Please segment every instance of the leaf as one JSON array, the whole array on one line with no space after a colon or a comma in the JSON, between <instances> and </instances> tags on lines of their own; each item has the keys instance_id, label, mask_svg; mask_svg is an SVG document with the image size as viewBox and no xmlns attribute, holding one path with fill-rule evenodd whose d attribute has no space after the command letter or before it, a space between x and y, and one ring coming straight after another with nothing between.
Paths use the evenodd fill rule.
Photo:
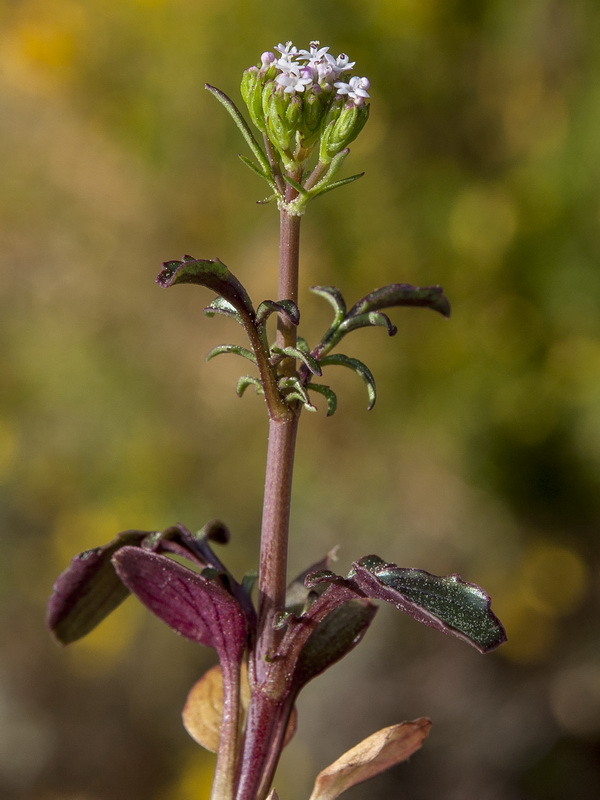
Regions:
<instances>
[{"instance_id":1,"label":"leaf","mask_svg":"<svg viewBox=\"0 0 600 800\"><path fill-rule=\"evenodd\" d=\"M318 196L326 193L332 190L348 184L353 182L359 179L364 176L365 172L362 172L334 182L328 184L323 188L316 191L312 190L311 192L311 196Z\"/></svg>"},{"instance_id":2,"label":"leaf","mask_svg":"<svg viewBox=\"0 0 600 800\"><path fill-rule=\"evenodd\" d=\"M211 752L218 752L223 708L223 688L222 671L220 665L215 665L204 674L192 687L188 695L182 714L184 727L190 736L200 745ZM242 712L240 723L240 729L244 728L246 714L250 701L250 689L248 681L246 666L244 662L241 667L240 688L240 704ZM284 742L284 747L292 739L296 729L297 719L297 714L294 708L289 721Z\"/></svg>"},{"instance_id":3,"label":"leaf","mask_svg":"<svg viewBox=\"0 0 600 800\"><path fill-rule=\"evenodd\" d=\"M255 387L256 394L260 395L264 395L264 391L261 380L257 378L249 376L241 376L236 386L236 392L240 398L242 397L246 390L251 385Z\"/></svg>"},{"instance_id":4,"label":"leaf","mask_svg":"<svg viewBox=\"0 0 600 800\"><path fill-rule=\"evenodd\" d=\"M111 562L113 554L126 545L138 544L153 533L144 531L130 530L121 533L105 546L87 550L74 557L69 566L55 581L47 610L47 624L55 638L63 644L72 643L91 631L129 596L129 591L119 578Z\"/></svg>"},{"instance_id":5,"label":"leaf","mask_svg":"<svg viewBox=\"0 0 600 800\"><path fill-rule=\"evenodd\" d=\"M297 377L283 377L278 382L278 387L286 403L297 400L301 402L307 410L315 412L317 411L316 407L312 404L305 388Z\"/></svg>"},{"instance_id":6,"label":"leaf","mask_svg":"<svg viewBox=\"0 0 600 800\"><path fill-rule=\"evenodd\" d=\"M353 370L362 378L366 385L369 399L368 411L372 409L376 401L376 390L374 377L369 369L364 363L357 359L341 354L334 354L322 357L319 362L321 366L335 365L339 365L347 367Z\"/></svg>"},{"instance_id":7,"label":"leaf","mask_svg":"<svg viewBox=\"0 0 600 800\"><path fill-rule=\"evenodd\" d=\"M224 106L236 124L264 172L264 176L269 182L272 188L276 189L272 176L271 168L266 155L256 140L251 130L243 116L235 104L225 93L213 86L205 83L205 88L214 95L219 102Z\"/></svg>"},{"instance_id":8,"label":"leaf","mask_svg":"<svg viewBox=\"0 0 600 800\"><path fill-rule=\"evenodd\" d=\"M308 389L315 391L325 397L327 402L327 416L332 416L335 412L337 408L337 395L328 385L316 384L311 381L307 386Z\"/></svg>"},{"instance_id":9,"label":"leaf","mask_svg":"<svg viewBox=\"0 0 600 800\"><path fill-rule=\"evenodd\" d=\"M318 774L310 800L334 800L348 789L377 775L395 765L406 760L421 747L430 730L431 722L424 717L415 720L390 726L372 734L343 755L328 767Z\"/></svg>"},{"instance_id":10,"label":"leaf","mask_svg":"<svg viewBox=\"0 0 600 800\"><path fill-rule=\"evenodd\" d=\"M235 354L243 357L249 360L255 364L258 362L253 352L242 346L233 344L222 344L224 345L219 345L211 349L205 356L205 360L209 361L215 357L222 354Z\"/></svg>"},{"instance_id":11,"label":"leaf","mask_svg":"<svg viewBox=\"0 0 600 800\"><path fill-rule=\"evenodd\" d=\"M457 574L441 577L433 575L423 570L403 568L385 562L377 556L367 556L354 564L349 575L350 582L357 586L368 598L385 600L419 621L445 633L453 635L469 643L484 653L496 648L506 640L504 628L491 609L491 598L477 585L465 582Z\"/></svg>"},{"instance_id":12,"label":"leaf","mask_svg":"<svg viewBox=\"0 0 600 800\"><path fill-rule=\"evenodd\" d=\"M271 353L279 358L275 359L271 358L271 363L275 364L287 357L300 360L311 373L318 376L322 376L322 371L320 365L311 355L296 347L290 347L292 346L281 348L274 345L271 349Z\"/></svg>"},{"instance_id":13,"label":"leaf","mask_svg":"<svg viewBox=\"0 0 600 800\"><path fill-rule=\"evenodd\" d=\"M310 291L324 298L333 306L335 314L334 321L331 328L337 328L345 318L346 314L346 304L342 294L338 288L331 286L311 286Z\"/></svg>"},{"instance_id":14,"label":"leaf","mask_svg":"<svg viewBox=\"0 0 600 800\"><path fill-rule=\"evenodd\" d=\"M214 648L217 652L222 663L231 660L240 662L247 643L248 627L246 617L240 605L223 585L216 570L207 569L199 574L166 557L132 547L123 547L113 557L113 563L122 581L152 612L178 633L195 642Z\"/></svg>"},{"instance_id":15,"label":"leaf","mask_svg":"<svg viewBox=\"0 0 600 800\"><path fill-rule=\"evenodd\" d=\"M281 313L292 325L297 326L300 321L300 313L296 304L291 300L281 300L279 301L265 300L258 307L256 313L256 322L257 326L264 326L269 316L273 313Z\"/></svg>"},{"instance_id":16,"label":"leaf","mask_svg":"<svg viewBox=\"0 0 600 800\"><path fill-rule=\"evenodd\" d=\"M344 335L356 329L368 326L376 326L385 327L389 336L394 336L397 332L397 327L391 321L387 315L381 312L372 311L347 318L339 327L339 333Z\"/></svg>"},{"instance_id":17,"label":"leaf","mask_svg":"<svg viewBox=\"0 0 600 800\"><path fill-rule=\"evenodd\" d=\"M205 315L209 318L211 318L217 314L223 315L233 319L240 324L243 325L243 321L240 315L232 304L220 296L217 296L204 310Z\"/></svg>"},{"instance_id":18,"label":"leaf","mask_svg":"<svg viewBox=\"0 0 600 800\"><path fill-rule=\"evenodd\" d=\"M357 302L348 313L348 317L354 317L369 312L397 306L406 306L427 307L440 313L445 317L449 317L451 313L450 303L445 296L441 287L437 286L423 287L416 287L409 284L398 283L389 285L379 289L375 290Z\"/></svg>"},{"instance_id":19,"label":"leaf","mask_svg":"<svg viewBox=\"0 0 600 800\"><path fill-rule=\"evenodd\" d=\"M377 607L368 600L356 599L344 603L333 610L317 626L309 637L301 651L295 667L293 683L295 692L299 690L308 682L348 654L362 639L377 612ZM299 619L304 620L310 617L310 610Z\"/></svg>"},{"instance_id":20,"label":"leaf","mask_svg":"<svg viewBox=\"0 0 600 800\"><path fill-rule=\"evenodd\" d=\"M200 745L211 752L218 752L219 745L223 706L223 684L221 667L217 664L206 672L192 687L188 695L182 714L184 727L190 736ZM243 709L247 709L250 698L250 692L245 664L243 665L240 686L240 702Z\"/></svg>"},{"instance_id":21,"label":"leaf","mask_svg":"<svg viewBox=\"0 0 600 800\"><path fill-rule=\"evenodd\" d=\"M338 545L329 551L323 559L313 564L305 570L297 575L289 584L286 591L285 606L286 610L298 614L302 613L307 603L308 597L312 593L315 597L317 593L312 588L307 588L305 581L308 576L328 569L333 561L337 560Z\"/></svg>"},{"instance_id":22,"label":"leaf","mask_svg":"<svg viewBox=\"0 0 600 800\"><path fill-rule=\"evenodd\" d=\"M274 787L270 792L266 799L267 800L279 800L279 796L276 791Z\"/></svg>"},{"instance_id":23,"label":"leaf","mask_svg":"<svg viewBox=\"0 0 600 800\"><path fill-rule=\"evenodd\" d=\"M167 261L163 263L163 269L159 274L156 281L162 288L168 288L174 285L188 283L203 286L210 289L222 297L228 302L246 319L254 319L254 310L249 297L245 289L239 281L219 259L210 260L196 259L190 256L184 256L182 260Z\"/></svg>"}]
</instances>

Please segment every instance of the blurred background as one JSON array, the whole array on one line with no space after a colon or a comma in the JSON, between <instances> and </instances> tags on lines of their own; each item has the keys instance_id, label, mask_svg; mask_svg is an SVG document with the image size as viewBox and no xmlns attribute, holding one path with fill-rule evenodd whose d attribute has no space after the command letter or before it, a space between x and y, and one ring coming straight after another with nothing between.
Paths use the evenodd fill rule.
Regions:
<instances>
[{"instance_id":1,"label":"blurred background","mask_svg":"<svg viewBox=\"0 0 600 800\"><path fill-rule=\"evenodd\" d=\"M153 283L162 261L182 256L220 257L246 285L255 302L274 296L277 231L275 207L255 205L265 188L235 157L246 147L224 111L202 87L213 82L237 100L240 73L281 40L306 47L313 38L349 54L372 83L371 121L353 147L345 174L366 170L365 178L312 204L302 226L301 333L314 342L329 323L330 307L307 290L314 283L339 285L351 304L373 288L397 281L442 285L454 306L450 322L425 310L392 311L400 333L391 340L378 328L349 337L343 351L368 361L378 381L378 405L368 415L362 382L343 369L327 375L340 397L336 416L303 415L296 473L290 570L297 573L338 543L340 573L365 552L442 575L454 572L487 588L510 637L507 645L487 656L383 607L361 647L308 688L299 702L299 733L286 751L276 784L282 800L307 800L315 774L365 735L400 720L429 715L434 723L429 742L410 762L344 795L347 799L548 800L600 797L600 250L600 9L594 0L503 2L499 0L383 0L290 4L261 0L3 0L0 4L0 254L2 260L0 438L1 521L0 794L9 800L201 800L208 797L214 757L193 744L179 722L188 687L214 662L212 653L182 640L130 599L89 637L64 650L44 630L45 604L54 579L74 555L128 528L159 529L180 521L194 530L213 517L225 519L234 534L225 557L236 575L255 567L267 422L261 400L233 392L243 364L234 358L204 364L203 353L220 341L242 341L227 319L202 317L211 293L187 287L164 292Z\"/></svg>"}]
</instances>

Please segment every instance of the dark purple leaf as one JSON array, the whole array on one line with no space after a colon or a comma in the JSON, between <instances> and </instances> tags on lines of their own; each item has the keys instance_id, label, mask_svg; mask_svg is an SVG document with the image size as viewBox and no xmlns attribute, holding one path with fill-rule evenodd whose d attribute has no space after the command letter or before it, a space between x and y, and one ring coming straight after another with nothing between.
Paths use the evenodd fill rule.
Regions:
<instances>
[{"instance_id":1,"label":"dark purple leaf","mask_svg":"<svg viewBox=\"0 0 600 800\"><path fill-rule=\"evenodd\" d=\"M356 599L341 604L327 615L316 627L310 635L299 655L294 673L294 690L298 691L308 682L348 654L362 639L377 612L377 607L366 599Z\"/></svg>"},{"instance_id":2,"label":"dark purple leaf","mask_svg":"<svg viewBox=\"0 0 600 800\"><path fill-rule=\"evenodd\" d=\"M449 317L451 313L450 303L445 296L441 287L437 286L423 287L416 287L409 284L398 283L389 285L379 289L375 290L357 302L348 313L347 317L351 318L366 313L397 306L407 306L426 307L439 312L445 317Z\"/></svg>"},{"instance_id":3,"label":"dark purple leaf","mask_svg":"<svg viewBox=\"0 0 600 800\"><path fill-rule=\"evenodd\" d=\"M402 568L385 562L377 556L368 556L355 563L348 579L369 598L384 600L394 605L417 620L446 633L456 636L466 641L484 653L496 648L506 640L504 628L491 609L491 598L477 585L463 581L457 574L439 577L422 570Z\"/></svg>"},{"instance_id":4,"label":"dark purple leaf","mask_svg":"<svg viewBox=\"0 0 600 800\"><path fill-rule=\"evenodd\" d=\"M128 596L129 590L125 587L116 573L110 560L115 552L126 545L136 545L153 534L145 531L129 530L121 533L107 545L82 552L73 558L69 566L55 581L47 610L47 624L54 636L63 644L69 644L84 636L92 630Z\"/></svg>"},{"instance_id":5,"label":"dark purple leaf","mask_svg":"<svg viewBox=\"0 0 600 800\"><path fill-rule=\"evenodd\" d=\"M245 289L239 281L219 259L210 260L196 259L190 256L185 256L179 261L175 260L164 262L162 270L155 281L162 287L167 288L177 284L189 283L203 286L210 289L230 303L245 319L254 319L254 310L249 297Z\"/></svg>"},{"instance_id":6,"label":"dark purple leaf","mask_svg":"<svg viewBox=\"0 0 600 800\"><path fill-rule=\"evenodd\" d=\"M166 557L133 547L125 547L115 554L113 562L121 579L140 601L178 633L191 640L213 648L218 652L221 663L241 660L247 642L248 626L243 610L221 581L220 575L213 570L204 570L201 575Z\"/></svg>"}]
</instances>

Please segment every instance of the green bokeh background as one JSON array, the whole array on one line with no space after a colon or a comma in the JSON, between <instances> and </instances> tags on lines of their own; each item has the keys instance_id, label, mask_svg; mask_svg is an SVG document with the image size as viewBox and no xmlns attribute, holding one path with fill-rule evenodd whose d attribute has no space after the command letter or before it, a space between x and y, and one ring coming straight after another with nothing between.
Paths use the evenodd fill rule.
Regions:
<instances>
[{"instance_id":1,"label":"green bokeh background","mask_svg":"<svg viewBox=\"0 0 600 800\"><path fill-rule=\"evenodd\" d=\"M595 1L350 0L342 6L225 0L4 0L0 5L0 206L1 518L0 795L10 800L201 800L208 797L213 760L187 737L178 719L188 688L213 661L211 653L182 640L130 600L90 637L66 650L56 647L44 629L44 605L54 578L76 552L104 542L125 528L159 529L178 521L194 528L217 516L234 532L227 562L238 575L256 564L266 425L262 401L233 393L241 362L233 358L203 364L206 350L239 334L226 319L203 319L209 293L187 287L163 292L153 283L161 262L183 254L220 258L243 280L255 302L275 295L277 223L274 207L255 205L265 188L235 157L245 146L222 108L201 87L208 81L237 98L240 72L276 43L290 39L302 47L315 38L349 54L372 83L371 120L353 147L346 174L366 170L363 180L314 202L302 226L301 333L313 341L328 323L331 309L307 288L316 283L340 285L350 303L386 282L441 283L454 305L450 322L423 310L395 311L399 334L389 341L380 328L348 338L345 351L367 361L378 379L379 403L368 415L364 388L352 374L330 369L341 404L335 417L304 415L296 472L290 569L297 572L339 543L339 572L366 552L440 574L455 572L488 588L509 635L509 644L488 657L383 608L362 646L307 689L299 704L299 732L284 757L277 782L281 800L306 800L315 773L376 728L425 714L435 721L430 740L409 763L345 795L348 799L555 800L600 797L600 637L599 630L600 412L600 9Z\"/></svg>"}]
</instances>

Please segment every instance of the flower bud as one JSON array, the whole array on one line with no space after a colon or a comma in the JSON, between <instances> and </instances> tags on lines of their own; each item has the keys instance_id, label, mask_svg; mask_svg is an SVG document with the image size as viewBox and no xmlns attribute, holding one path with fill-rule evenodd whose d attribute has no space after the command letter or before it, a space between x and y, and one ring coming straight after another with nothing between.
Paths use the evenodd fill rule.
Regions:
<instances>
[{"instance_id":1,"label":"flower bud","mask_svg":"<svg viewBox=\"0 0 600 800\"><path fill-rule=\"evenodd\" d=\"M262 77L257 67L253 66L244 71L240 88L242 96L248 108L251 120L258 129L264 133L266 130L262 106L262 100L263 82Z\"/></svg>"},{"instance_id":2,"label":"flower bud","mask_svg":"<svg viewBox=\"0 0 600 800\"><path fill-rule=\"evenodd\" d=\"M347 147L358 135L368 119L370 106L365 104L358 105L352 102L341 105L339 98L333 104L324 122L324 128L321 138L319 160L326 164L330 162L332 158Z\"/></svg>"}]
</instances>

